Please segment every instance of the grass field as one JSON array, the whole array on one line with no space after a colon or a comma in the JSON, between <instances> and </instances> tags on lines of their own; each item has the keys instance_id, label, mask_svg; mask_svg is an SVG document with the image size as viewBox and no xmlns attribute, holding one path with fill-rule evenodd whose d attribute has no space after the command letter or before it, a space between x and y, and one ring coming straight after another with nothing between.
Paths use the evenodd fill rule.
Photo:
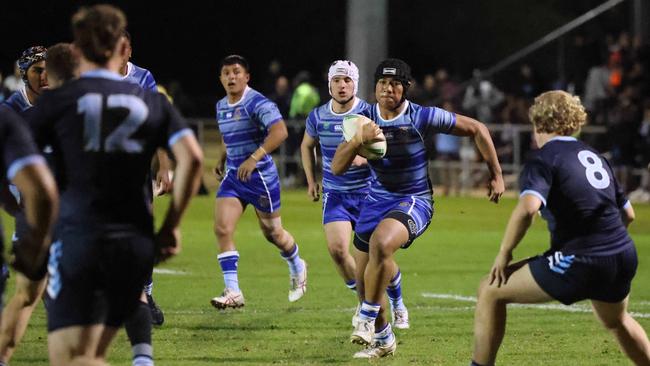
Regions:
<instances>
[{"instance_id":1,"label":"grass field","mask_svg":"<svg viewBox=\"0 0 650 366\"><path fill-rule=\"evenodd\" d=\"M326 250L320 219L320 204L311 203L302 190L283 193L283 223L299 242L301 254L309 264L308 293L298 303L287 302L288 268L273 246L266 243L257 227L253 212L248 209L237 230L236 239L241 257L239 279L246 298L246 307L235 311L219 312L210 306L209 299L222 291L223 283L216 257L215 239L212 233L213 197L203 196L194 200L183 225L183 251L180 256L160 266L155 275L154 297L165 312L166 324L154 330L154 351L157 365L252 365L275 364L303 365L326 364L368 364L350 357L360 348L349 343L350 323L356 300L338 276ZM402 271L405 302L410 311L411 329L397 332L399 344L395 356L378 362L387 365L468 365L471 356L474 297L478 282L491 265L509 214L515 203L511 198L496 206L480 198L438 198L433 223L410 249L398 252L397 259ZM557 304L547 307L519 307L510 309L507 334L499 355L499 365L619 365L627 363L614 340L593 318L586 302L567 308ZM639 252L640 266L632 291L631 310L637 314L642 325L650 331L650 206L639 205L631 231ZM43 306L39 305L24 339L11 365L47 365L45 318ZM537 220L515 255L520 258L538 253L546 248L548 235L542 220ZM130 365L130 347L123 331L113 343L110 361L112 365ZM162 198L155 207L161 213L165 203ZM3 216L5 227L10 227L7 217ZM7 293L14 291L11 283Z\"/></svg>"}]
</instances>

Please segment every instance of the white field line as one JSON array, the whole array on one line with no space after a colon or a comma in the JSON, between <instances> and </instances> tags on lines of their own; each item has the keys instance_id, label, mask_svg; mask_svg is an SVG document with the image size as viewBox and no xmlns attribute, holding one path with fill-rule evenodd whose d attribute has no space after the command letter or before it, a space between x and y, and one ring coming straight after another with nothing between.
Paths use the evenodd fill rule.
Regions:
<instances>
[{"instance_id":1,"label":"white field line","mask_svg":"<svg viewBox=\"0 0 650 366\"><path fill-rule=\"evenodd\" d=\"M153 271L156 274L178 275L185 275L190 274L187 272L174 270L161 268L154 268Z\"/></svg>"},{"instance_id":2,"label":"white field line","mask_svg":"<svg viewBox=\"0 0 650 366\"><path fill-rule=\"evenodd\" d=\"M591 313L592 311L591 307L582 305L572 305L568 306L560 304L511 304L508 306L512 307L532 309L555 310L567 312L586 313ZM448 294L422 293L421 295L426 298L453 300L461 302L466 302L477 303L477 297ZM650 313L629 312L631 316L638 318L650 318ZM644 301L639 303L645 303Z\"/></svg>"}]
</instances>

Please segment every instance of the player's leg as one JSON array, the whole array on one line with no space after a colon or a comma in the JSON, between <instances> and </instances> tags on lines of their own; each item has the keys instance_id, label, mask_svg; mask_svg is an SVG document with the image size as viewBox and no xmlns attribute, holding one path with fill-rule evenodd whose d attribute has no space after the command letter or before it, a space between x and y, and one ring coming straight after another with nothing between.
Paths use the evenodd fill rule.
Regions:
<instances>
[{"instance_id":1,"label":"player's leg","mask_svg":"<svg viewBox=\"0 0 650 366\"><path fill-rule=\"evenodd\" d=\"M369 350L355 354L354 357L371 358L387 356L395 351L396 341L386 315L385 290L391 278L396 272L397 267L393 259L393 253L409 240L408 232L402 223L392 218L382 220L373 232L366 246L361 235L357 234L355 238L355 246L363 252L367 247L369 253L363 281L364 295L359 315L359 321L351 336L351 342L362 344L372 344Z\"/></svg>"},{"instance_id":2,"label":"player's leg","mask_svg":"<svg viewBox=\"0 0 650 366\"><path fill-rule=\"evenodd\" d=\"M282 258L286 260L289 268L290 276L289 302L293 302L298 300L306 293L307 269L306 262L300 257L298 245L293 237L288 231L283 228L279 211L269 212L265 212L256 207L256 213L258 217L258 221L263 234L268 241L276 246L280 251Z\"/></svg>"},{"instance_id":3,"label":"player's leg","mask_svg":"<svg viewBox=\"0 0 650 366\"><path fill-rule=\"evenodd\" d=\"M399 268L396 264L395 268L395 272L392 276L386 290L390 304L392 318L393 322L392 323L393 327L400 329L407 329L410 327L408 310L403 302L402 291L402 276Z\"/></svg>"},{"instance_id":4,"label":"player's leg","mask_svg":"<svg viewBox=\"0 0 650 366\"><path fill-rule=\"evenodd\" d=\"M118 331L120 327L104 326L102 330L96 350L95 355L95 359L105 361L107 357L108 352L108 348ZM144 362L137 362L134 358L133 366L146 366L153 365L153 360L151 359Z\"/></svg>"},{"instance_id":5,"label":"player's leg","mask_svg":"<svg viewBox=\"0 0 650 366\"><path fill-rule=\"evenodd\" d=\"M355 260L350 253L349 248L350 239L352 232L352 224L348 221L335 221L324 224L324 229L329 253L336 266L337 271L344 281L348 288L356 292L355 267Z\"/></svg>"},{"instance_id":6,"label":"player's leg","mask_svg":"<svg viewBox=\"0 0 650 366\"><path fill-rule=\"evenodd\" d=\"M355 271L356 289L358 300L359 301L354 315L352 319L352 327L356 328L360 320L360 316L361 305L364 299L364 293L365 289L364 284L364 276L368 261L368 252L358 249L355 244L355 248L353 252L353 256L355 261Z\"/></svg>"},{"instance_id":7,"label":"player's leg","mask_svg":"<svg viewBox=\"0 0 650 366\"><path fill-rule=\"evenodd\" d=\"M147 300L146 294L143 292L135 312L127 319L124 326L131 345L132 353L132 362L133 366L138 366L153 365L152 329L152 316ZM100 350L104 344L100 343Z\"/></svg>"},{"instance_id":8,"label":"player's leg","mask_svg":"<svg viewBox=\"0 0 650 366\"><path fill-rule=\"evenodd\" d=\"M14 295L9 301L2 314L2 321L0 325L0 362L8 363L15 350L17 345L22 338L27 328L28 323L34 309L41 298L46 284L46 278L39 281L33 281L16 271L16 287Z\"/></svg>"},{"instance_id":9,"label":"player's leg","mask_svg":"<svg viewBox=\"0 0 650 366\"><path fill-rule=\"evenodd\" d=\"M230 307L234 308L244 306L244 298L239 286L237 269L238 265L239 254L236 249L234 241L234 233L236 225L244 211L244 207L239 199L235 197L218 197L215 203L214 218L214 231L217 239L218 249L219 253L217 257L223 274L225 288L222 294L212 299L211 304L217 308L222 309Z\"/></svg>"},{"instance_id":10,"label":"player's leg","mask_svg":"<svg viewBox=\"0 0 650 366\"><path fill-rule=\"evenodd\" d=\"M604 326L608 330L615 336L625 354L637 365L650 365L650 343L647 335L645 331L637 321L627 312L627 308L629 297L626 297L623 301L616 303L611 303L593 300L591 302L595 314Z\"/></svg>"},{"instance_id":11,"label":"player's leg","mask_svg":"<svg viewBox=\"0 0 650 366\"><path fill-rule=\"evenodd\" d=\"M498 287L494 284L490 285L487 277L482 280L478 290L478 300L475 313L474 326L474 341L473 362L478 365L493 365L505 332L506 320L506 305L510 303L538 303L551 301L554 299L540 287L532 275L529 264L524 262L519 262L509 267L508 271L513 273L509 275L507 283Z\"/></svg>"},{"instance_id":12,"label":"player's leg","mask_svg":"<svg viewBox=\"0 0 650 366\"><path fill-rule=\"evenodd\" d=\"M96 360L96 354L104 326L100 324L85 326L74 326L62 328L52 331L48 335L48 345L50 364L52 366L66 366L76 362L83 365L84 360L92 361Z\"/></svg>"}]
</instances>

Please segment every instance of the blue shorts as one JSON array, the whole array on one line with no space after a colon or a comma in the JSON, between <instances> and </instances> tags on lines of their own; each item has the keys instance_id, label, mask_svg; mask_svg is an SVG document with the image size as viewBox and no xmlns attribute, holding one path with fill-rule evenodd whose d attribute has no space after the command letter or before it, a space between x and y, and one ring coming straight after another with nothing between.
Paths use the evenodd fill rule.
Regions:
<instances>
[{"instance_id":1,"label":"blue shorts","mask_svg":"<svg viewBox=\"0 0 650 366\"><path fill-rule=\"evenodd\" d=\"M244 182L237 179L237 170L228 170L216 194L217 198L233 197L238 198L244 207L248 204L252 204L257 210L269 213L274 212L280 209L280 184L277 172L267 172L261 173L256 169L252 173L248 182Z\"/></svg>"},{"instance_id":2,"label":"blue shorts","mask_svg":"<svg viewBox=\"0 0 650 366\"><path fill-rule=\"evenodd\" d=\"M101 324L112 327L120 327L137 307L145 282L152 270L154 259L154 244L152 235L131 231L103 233L75 230L64 230L59 233L59 239L51 245L48 266L49 277L46 294L49 332L68 327Z\"/></svg>"},{"instance_id":3,"label":"blue shorts","mask_svg":"<svg viewBox=\"0 0 650 366\"><path fill-rule=\"evenodd\" d=\"M354 245L359 250L365 252L369 252L369 246L370 238L377 225L385 218L392 218L397 220L404 224L409 233L409 240L401 246L405 249L408 248L416 238L424 232L430 223L433 213L433 204L432 200L415 196L408 196L403 198L387 200L375 201L371 198L366 198L362 207L359 220L355 232Z\"/></svg>"},{"instance_id":4,"label":"blue shorts","mask_svg":"<svg viewBox=\"0 0 650 366\"><path fill-rule=\"evenodd\" d=\"M531 272L538 285L548 294L555 299L566 305L587 299L613 303L619 302L626 298L630 291L631 282L636 273L638 261L635 246L631 245L628 249L612 255L602 256L564 255L560 252L548 252L543 255L532 258L529 262Z\"/></svg>"},{"instance_id":5,"label":"blue shorts","mask_svg":"<svg viewBox=\"0 0 650 366\"><path fill-rule=\"evenodd\" d=\"M359 218L360 210L366 196L366 194L350 193L325 192L323 196L323 225L331 222L342 221L349 222L352 224L352 228L354 229Z\"/></svg>"}]
</instances>

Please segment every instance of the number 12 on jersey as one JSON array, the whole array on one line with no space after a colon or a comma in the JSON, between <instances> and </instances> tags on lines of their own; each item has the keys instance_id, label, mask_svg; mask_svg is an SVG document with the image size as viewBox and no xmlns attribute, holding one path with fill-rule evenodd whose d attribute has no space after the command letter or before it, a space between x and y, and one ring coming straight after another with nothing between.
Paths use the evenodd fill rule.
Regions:
<instances>
[{"instance_id":1,"label":"number 12 on jersey","mask_svg":"<svg viewBox=\"0 0 650 366\"><path fill-rule=\"evenodd\" d=\"M101 140L102 136L103 100L102 94L96 93L88 93L77 100L77 112L84 115L84 147L85 151L89 151L98 152L102 150L102 144L104 152L114 152L137 153L141 152L143 148L142 142L130 138L140 127L146 120L149 114L149 110L146 104L139 98L133 95L125 94L115 94L109 95L106 99L106 110L109 111L119 108L125 108L128 112L118 125L111 133L107 135L103 144Z\"/></svg>"}]
</instances>

